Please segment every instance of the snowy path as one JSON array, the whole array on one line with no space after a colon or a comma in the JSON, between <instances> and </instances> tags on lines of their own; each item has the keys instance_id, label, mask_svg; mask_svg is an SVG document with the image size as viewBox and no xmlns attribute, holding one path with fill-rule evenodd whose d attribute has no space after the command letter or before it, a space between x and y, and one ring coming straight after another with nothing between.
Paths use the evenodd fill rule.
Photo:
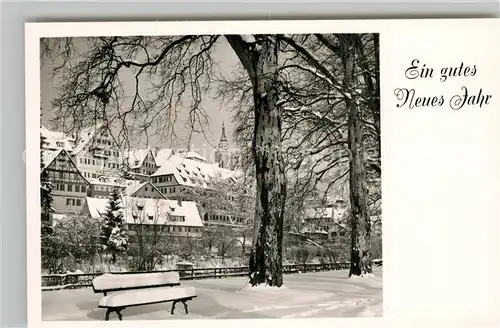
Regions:
<instances>
[{"instance_id":1,"label":"snowy path","mask_svg":"<svg viewBox=\"0 0 500 328\"><path fill-rule=\"evenodd\" d=\"M289 275L284 276L284 288L277 290L254 291L242 290L246 283L246 278L234 278L211 280L185 281L181 284L195 287L199 297L189 302L189 315L184 314L182 307L177 307L174 317L169 314L171 303L165 303L128 308L123 311L124 320L203 319L228 318L308 318L376 316L382 316L382 272L380 268L375 268L375 277L347 278L347 271L337 271ZM97 308L97 304L102 295L93 293L91 287L73 290L47 291L42 293L42 306L43 320L103 320L105 311ZM112 321L117 319L112 316Z\"/></svg>"}]
</instances>

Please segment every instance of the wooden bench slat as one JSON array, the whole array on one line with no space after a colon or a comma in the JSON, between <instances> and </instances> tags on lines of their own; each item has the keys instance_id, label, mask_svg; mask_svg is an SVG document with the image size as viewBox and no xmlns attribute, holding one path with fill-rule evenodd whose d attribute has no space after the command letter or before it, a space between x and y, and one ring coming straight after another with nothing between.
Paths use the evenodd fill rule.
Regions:
<instances>
[{"instance_id":1,"label":"wooden bench slat","mask_svg":"<svg viewBox=\"0 0 500 328\"><path fill-rule=\"evenodd\" d=\"M122 292L105 296L99 301L98 307L103 308L117 308L156 303L187 299L196 297L196 292L194 287L188 286L183 287L167 287L150 289L136 290L126 292Z\"/></svg>"}]
</instances>

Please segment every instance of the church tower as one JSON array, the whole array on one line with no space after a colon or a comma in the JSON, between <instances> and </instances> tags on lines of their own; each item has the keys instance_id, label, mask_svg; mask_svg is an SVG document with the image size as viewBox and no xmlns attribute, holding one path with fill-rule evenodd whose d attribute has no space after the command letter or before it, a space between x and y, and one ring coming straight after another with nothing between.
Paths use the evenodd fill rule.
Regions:
<instances>
[{"instance_id":1,"label":"church tower","mask_svg":"<svg viewBox=\"0 0 500 328\"><path fill-rule=\"evenodd\" d=\"M216 156L216 160L219 165L219 167L223 168L227 168L229 164L230 151L229 150L229 143L226 136L225 127L224 123L223 121L221 137L217 148Z\"/></svg>"}]
</instances>

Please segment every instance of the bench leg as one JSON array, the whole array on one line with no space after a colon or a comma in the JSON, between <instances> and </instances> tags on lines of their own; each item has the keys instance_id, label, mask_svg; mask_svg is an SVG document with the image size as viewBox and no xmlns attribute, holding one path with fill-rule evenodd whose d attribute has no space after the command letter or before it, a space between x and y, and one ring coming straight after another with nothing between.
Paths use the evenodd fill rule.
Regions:
<instances>
[{"instance_id":1,"label":"bench leg","mask_svg":"<svg viewBox=\"0 0 500 328\"><path fill-rule=\"evenodd\" d=\"M121 310L123 310L123 308L118 308L120 309L115 309L116 314L117 314L120 321L122 321L122 317Z\"/></svg>"},{"instance_id":2,"label":"bench leg","mask_svg":"<svg viewBox=\"0 0 500 328\"><path fill-rule=\"evenodd\" d=\"M173 315L174 314L175 306L178 301L173 301L171 309L171 315Z\"/></svg>"},{"instance_id":3,"label":"bench leg","mask_svg":"<svg viewBox=\"0 0 500 328\"><path fill-rule=\"evenodd\" d=\"M123 308L108 308L106 311L105 317L105 321L109 321L109 316L111 312L115 312L117 314L120 321L122 320L122 317L121 310L123 310Z\"/></svg>"},{"instance_id":4,"label":"bench leg","mask_svg":"<svg viewBox=\"0 0 500 328\"><path fill-rule=\"evenodd\" d=\"M185 300L183 300L181 301L184 306L185 310L185 313L188 314L188 308L187 304Z\"/></svg>"},{"instance_id":5,"label":"bench leg","mask_svg":"<svg viewBox=\"0 0 500 328\"><path fill-rule=\"evenodd\" d=\"M108 308L106 311L105 317L105 321L109 321L109 314L112 312L111 309Z\"/></svg>"}]
</instances>

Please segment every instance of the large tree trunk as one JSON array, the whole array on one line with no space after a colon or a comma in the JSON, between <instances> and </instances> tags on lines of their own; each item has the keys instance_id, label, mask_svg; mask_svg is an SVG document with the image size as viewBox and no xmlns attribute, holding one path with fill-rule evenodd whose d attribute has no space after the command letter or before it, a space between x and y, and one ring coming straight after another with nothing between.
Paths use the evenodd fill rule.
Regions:
<instances>
[{"instance_id":1,"label":"large tree trunk","mask_svg":"<svg viewBox=\"0 0 500 328\"><path fill-rule=\"evenodd\" d=\"M361 275L361 259L365 256L369 257L371 248L370 239L371 228L368 207L368 189L366 179L366 173L364 164L363 133L360 108L357 104L356 100L354 80L354 66L356 54L353 35L343 35L339 37L344 71L343 89L346 94L344 98L345 100L348 112L348 144L350 156L349 166L350 170L349 174L350 188L351 220L351 262L349 275Z\"/></svg>"},{"instance_id":2,"label":"large tree trunk","mask_svg":"<svg viewBox=\"0 0 500 328\"><path fill-rule=\"evenodd\" d=\"M282 267L283 221L285 199L286 195L286 184L281 143L281 122L282 110L277 106L278 96L277 74L278 52L277 37L269 36L256 36L256 45L251 45L238 36L225 36L242 62L250 77L253 87L255 123L252 149L254 157L256 170L256 206L255 210L253 242L249 263L249 275L251 285L265 284L279 287L283 284Z\"/></svg>"}]
</instances>

